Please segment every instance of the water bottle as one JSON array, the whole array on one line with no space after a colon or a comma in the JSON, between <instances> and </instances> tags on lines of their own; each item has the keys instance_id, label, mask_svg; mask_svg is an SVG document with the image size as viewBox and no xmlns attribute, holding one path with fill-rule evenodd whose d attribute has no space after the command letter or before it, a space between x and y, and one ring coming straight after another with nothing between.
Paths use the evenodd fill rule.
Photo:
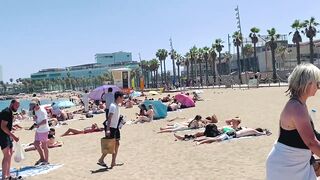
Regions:
<instances>
[{"instance_id":1,"label":"water bottle","mask_svg":"<svg viewBox=\"0 0 320 180\"><path fill-rule=\"evenodd\" d=\"M316 109L312 109L310 113L310 116L313 122L317 121L316 120L316 111L317 113Z\"/></svg>"}]
</instances>

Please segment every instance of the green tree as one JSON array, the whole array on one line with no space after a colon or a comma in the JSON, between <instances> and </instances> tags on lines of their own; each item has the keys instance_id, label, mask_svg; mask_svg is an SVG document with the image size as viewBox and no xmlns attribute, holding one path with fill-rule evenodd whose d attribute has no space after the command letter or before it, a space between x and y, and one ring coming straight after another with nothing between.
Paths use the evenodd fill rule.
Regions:
<instances>
[{"instance_id":1,"label":"green tree","mask_svg":"<svg viewBox=\"0 0 320 180\"><path fill-rule=\"evenodd\" d=\"M192 87L194 84L195 77L194 74L194 64L197 59L198 54L198 50L196 46L195 45L189 50L190 58L191 69L191 73Z\"/></svg>"},{"instance_id":2,"label":"green tree","mask_svg":"<svg viewBox=\"0 0 320 180\"><path fill-rule=\"evenodd\" d=\"M250 59L254 53L254 49L251 44L247 44L243 47L243 51L244 55L247 59L248 63L246 63L245 68L247 70L251 70L251 66Z\"/></svg>"},{"instance_id":3,"label":"green tree","mask_svg":"<svg viewBox=\"0 0 320 180\"><path fill-rule=\"evenodd\" d=\"M159 63L157 59L153 59L149 61L150 65L150 70L152 74L153 72L153 82L152 80L153 84L154 85L152 86L157 88L158 87L158 83L157 72L159 68Z\"/></svg>"},{"instance_id":4,"label":"green tree","mask_svg":"<svg viewBox=\"0 0 320 180\"><path fill-rule=\"evenodd\" d=\"M179 54L177 54L176 59L177 71L178 81L179 87L181 87L181 83L180 70L181 63L183 62L183 57Z\"/></svg>"},{"instance_id":5,"label":"green tree","mask_svg":"<svg viewBox=\"0 0 320 180\"><path fill-rule=\"evenodd\" d=\"M273 82L277 82L276 66L275 63L276 65L275 55L275 51L277 47L277 45L276 40L281 36L276 32L275 28L270 28L272 29L267 30L268 34L268 39L270 39L270 41L268 43L271 49L272 60L273 74Z\"/></svg>"},{"instance_id":6,"label":"green tree","mask_svg":"<svg viewBox=\"0 0 320 180\"><path fill-rule=\"evenodd\" d=\"M314 64L314 44L313 39L316 35L317 32L316 27L317 25L318 27L319 23L317 23L314 17L311 17L310 20L305 20L303 24L303 26L305 29L304 33L309 39L310 56L310 63Z\"/></svg>"},{"instance_id":7,"label":"green tree","mask_svg":"<svg viewBox=\"0 0 320 180\"><path fill-rule=\"evenodd\" d=\"M233 37L232 35L233 39L234 46L236 46L237 52L237 60L238 72L238 76L241 84L242 84L241 73L242 71L240 61L240 51L239 47L241 46L242 40L242 36L240 32L239 31L235 31L237 32L234 32Z\"/></svg>"},{"instance_id":8,"label":"green tree","mask_svg":"<svg viewBox=\"0 0 320 180\"><path fill-rule=\"evenodd\" d=\"M224 47L222 44L225 43L220 39L216 39L214 44L216 51L217 49L218 55L218 59L219 63L218 70L218 74L220 75L222 74L221 69L221 52Z\"/></svg>"},{"instance_id":9,"label":"green tree","mask_svg":"<svg viewBox=\"0 0 320 180\"><path fill-rule=\"evenodd\" d=\"M202 69L202 65L204 53L204 51L201 47L200 49L199 47L198 52L197 60L199 68L200 81L200 85L203 86L203 82L202 75L203 77L202 72L203 74Z\"/></svg>"},{"instance_id":10,"label":"green tree","mask_svg":"<svg viewBox=\"0 0 320 180\"><path fill-rule=\"evenodd\" d=\"M205 63L206 72L205 70L206 75L206 85L207 87L209 82L208 79L209 74L208 69L208 64L210 52L210 48L206 46L204 47L203 48L203 58L205 62Z\"/></svg>"},{"instance_id":11,"label":"green tree","mask_svg":"<svg viewBox=\"0 0 320 180\"><path fill-rule=\"evenodd\" d=\"M258 37L256 37L260 34L258 34L260 31L260 29L256 27L254 27L250 29L251 33L250 32L249 36L251 39L252 45L253 43L254 53L254 62L255 62L253 66L254 67L253 70L255 72L259 71L259 65L256 53L256 45L258 42Z\"/></svg>"},{"instance_id":12,"label":"green tree","mask_svg":"<svg viewBox=\"0 0 320 180\"><path fill-rule=\"evenodd\" d=\"M214 81L215 84L216 80L216 61L217 55L215 49L215 44L212 44L212 46L210 50L210 56L211 66L212 74Z\"/></svg>"},{"instance_id":13,"label":"green tree","mask_svg":"<svg viewBox=\"0 0 320 180\"><path fill-rule=\"evenodd\" d=\"M292 42L296 44L297 58L296 56L297 60L297 64L301 64L300 55L301 57L300 52L300 42L302 42L302 38L300 34L301 29L303 26L303 25L299 20L295 20L291 26L291 28L295 30L294 34L293 35ZM293 32L288 33L290 34Z\"/></svg>"},{"instance_id":14,"label":"green tree","mask_svg":"<svg viewBox=\"0 0 320 180\"><path fill-rule=\"evenodd\" d=\"M183 63L186 67L187 68L187 72L186 77L187 75L186 84L188 86L190 86L189 81L190 83L190 75L189 77L190 73L190 68L189 70L190 66L189 68L190 64L190 53L189 52L185 54L185 59L184 57Z\"/></svg>"},{"instance_id":15,"label":"green tree","mask_svg":"<svg viewBox=\"0 0 320 180\"><path fill-rule=\"evenodd\" d=\"M163 60L164 68L164 73L166 73L166 66L165 61L168 55L168 54L167 50L163 49L159 49L156 54L156 58L157 56L160 62L161 68L161 80L163 84L163 80L166 82L166 76L165 74L163 79L163 76L162 66L162 62Z\"/></svg>"}]
</instances>

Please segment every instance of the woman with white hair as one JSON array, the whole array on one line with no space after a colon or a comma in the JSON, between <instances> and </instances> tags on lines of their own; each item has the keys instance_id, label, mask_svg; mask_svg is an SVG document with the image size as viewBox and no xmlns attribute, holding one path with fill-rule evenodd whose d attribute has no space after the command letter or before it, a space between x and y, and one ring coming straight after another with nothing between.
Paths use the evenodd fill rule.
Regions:
<instances>
[{"instance_id":1,"label":"woman with white hair","mask_svg":"<svg viewBox=\"0 0 320 180\"><path fill-rule=\"evenodd\" d=\"M266 172L267 180L313 180L317 179L314 169L310 161L313 153L320 157L320 144L315 135L314 126L307 107L306 102L308 98L315 95L320 85L320 70L312 64L302 64L295 67L295 68L289 77L289 87L286 92L290 95L290 99L286 104L280 116L280 134L278 139L268 156L266 164Z\"/></svg>"}]
</instances>

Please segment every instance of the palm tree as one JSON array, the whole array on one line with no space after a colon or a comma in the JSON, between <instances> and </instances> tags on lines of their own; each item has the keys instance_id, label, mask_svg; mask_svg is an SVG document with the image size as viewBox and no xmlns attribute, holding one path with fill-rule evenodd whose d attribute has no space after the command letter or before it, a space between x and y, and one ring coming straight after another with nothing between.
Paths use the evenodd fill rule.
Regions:
<instances>
[{"instance_id":1,"label":"palm tree","mask_svg":"<svg viewBox=\"0 0 320 180\"><path fill-rule=\"evenodd\" d=\"M216 39L215 42L214 47L215 45L215 49L217 50L219 56L218 57L219 63L218 70L218 74L220 75L222 74L221 69L221 52L224 47L222 44L223 43L225 43L220 39Z\"/></svg>"},{"instance_id":2,"label":"palm tree","mask_svg":"<svg viewBox=\"0 0 320 180\"><path fill-rule=\"evenodd\" d=\"M179 88L181 86L180 71L180 66L183 60L183 57L179 54L178 53L176 58L177 72L178 80Z\"/></svg>"},{"instance_id":3,"label":"palm tree","mask_svg":"<svg viewBox=\"0 0 320 180\"><path fill-rule=\"evenodd\" d=\"M215 46L213 43L212 46L210 50L210 57L211 63L212 75L214 80L214 84L216 81L216 61L217 55L215 50Z\"/></svg>"},{"instance_id":4,"label":"palm tree","mask_svg":"<svg viewBox=\"0 0 320 180\"><path fill-rule=\"evenodd\" d=\"M251 70L251 66L250 59L251 57L254 53L254 49L251 44L246 44L243 48L243 52L245 57L246 57L248 61L247 62L249 63L245 63L244 68L246 70Z\"/></svg>"},{"instance_id":5,"label":"palm tree","mask_svg":"<svg viewBox=\"0 0 320 180\"><path fill-rule=\"evenodd\" d=\"M282 46L277 47L276 52L276 54L280 57L281 61L279 64L283 64L285 62L287 51L287 47L282 45ZM282 65L278 66L281 67L281 66Z\"/></svg>"},{"instance_id":6,"label":"palm tree","mask_svg":"<svg viewBox=\"0 0 320 180\"><path fill-rule=\"evenodd\" d=\"M174 50L172 50L169 54L172 60L173 74L173 81L174 85L173 83L174 86L176 82L176 73L175 64L175 60L177 56L177 52Z\"/></svg>"},{"instance_id":7,"label":"palm tree","mask_svg":"<svg viewBox=\"0 0 320 180\"><path fill-rule=\"evenodd\" d=\"M300 55L300 42L302 42L302 38L300 34L300 30L303 26L303 25L299 20L295 20L291 26L295 31L292 39L292 42L296 44L297 58L297 64L301 64ZM289 33L289 34L290 35L292 32Z\"/></svg>"},{"instance_id":8,"label":"palm tree","mask_svg":"<svg viewBox=\"0 0 320 180\"><path fill-rule=\"evenodd\" d=\"M150 70L152 75L153 72L153 87L156 87L157 88L158 81L157 80L157 73L159 66L158 60L157 59L153 59L149 61L150 65Z\"/></svg>"},{"instance_id":9,"label":"palm tree","mask_svg":"<svg viewBox=\"0 0 320 180\"><path fill-rule=\"evenodd\" d=\"M210 48L206 46L202 49L203 51L203 57L205 62L206 72L206 86L208 86L208 74L209 76L208 69L208 64L209 58Z\"/></svg>"},{"instance_id":10,"label":"palm tree","mask_svg":"<svg viewBox=\"0 0 320 180\"><path fill-rule=\"evenodd\" d=\"M233 39L234 46L236 46L237 50L237 60L238 72L238 76L241 84L242 84L241 75L242 69L241 71L240 58L240 52L239 47L241 46L242 40L242 36L240 32L239 31L235 31L237 32L234 32L233 37L232 35Z\"/></svg>"},{"instance_id":11,"label":"palm tree","mask_svg":"<svg viewBox=\"0 0 320 180\"><path fill-rule=\"evenodd\" d=\"M189 73L190 75L189 71L190 59L190 53L189 52L187 53L186 54L183 62L187 69L187 78L186 85L189 86L191 85L189 83L190 79Z\"/></svg>"},{"instance_id":12,"label":"palm tree","mask_svg":"<svg viewBox=\"0 0 320 180\"><path fill-rule=\"evenodd\" d=\"M224 54L224 58L227 64L228 69L227 70L228 72L226 73L230 74L230 60L232 59L232 55L228 52L225 52Z\"/></svg>"},{"instance_id":13,"label":"palm tree","mask_svg":"<svg viewBox=\"0 0 320 180\"><path fill-rule=\"evenodd\" d=\"M257 38L259 31L260 33L260 29L256 27L254 27L250 29L251 33L249 35L254 46L253 49L254 47L254 63L255 61L253 71L255 72L259 71L259 65L256 53L256 45L258 42L258 36Z\"/></svg>"},{"instance_id":14,"label":"palm tree","mask_svg":"<svg viewBox=\"0 0 320 180\"><path fill-rule=\"evenodd\" d=\"M316 35L317 32L316 27L317 26L320 24L316 22L314 17L311 17L310 20L305 20L303 24L303 26L305 29L304 33L309 39L310 55L310 63L314 63L314 49L313 45L314 47L313 39Z\"/></svg>"},{"instance_id":15,"label":"palm tree","mask_svg":"<svg viewBox=\"0 0 320 180\"><path fill-rule=\"evenodd\" d=\"M281 36L276 32L275 28L270 28L272 29L267 30L268 34L268 39L270 39L270 41L268 43L271 49L272 60L273 72L273 82L276 82L277 81L276 68L275 51L277 47L277 45L276 40Z\"/></svg>"},{"instance_id":16,"label":"palm tree","mask_svg":"<svg viewBox=\"0 0 320 180\"><path fill-rule=\"evenodd\" d=\"M194 70L193 66L197 58L198 50L196 46L194 45L189 51L190 56L191 70L191 75L192 85L194 85L194 83L193 83L195 78L194 75Z\"/></svg>"},{"instance_id":17,"label":"palm tree","mask_svg":"<svg viewBox=\"0 0 320 180\"><path fill-rule=\"evenodd\" d=\"M166 83L166 66L165 61L168 55L168 54L167 50L163 49L159 49L156 54L156 58L157 56L162 66L162 60L164 63L164 74L165 72L164 80ZM163 78L162 69L161 71L161 77L163 83Z\"/></svg>"},{"instance_id":18,"label":"palm tree","mask_svg":"<svg viewBox=\"0 0 320 180\"><path fill-rule=\"evenodd\" d=\"M202 78L202 65L204 53L204 50L201 48L200 49L199 47L198 52L197 60L199 68L200 73L199 71L200 77L200 85L203 86L202 81L203 83Z\"/></svg>"}]
</instances>

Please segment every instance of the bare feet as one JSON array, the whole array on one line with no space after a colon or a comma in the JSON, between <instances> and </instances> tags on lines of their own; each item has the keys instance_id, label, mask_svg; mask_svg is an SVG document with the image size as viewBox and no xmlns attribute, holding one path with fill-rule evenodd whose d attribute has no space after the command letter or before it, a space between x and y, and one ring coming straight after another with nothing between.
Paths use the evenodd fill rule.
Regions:
<instances>
[{"instance_id":1,"label":"bare feet","mask_svg":"<svg viewBox=\"0 0 320 180\"><path fill-rule=\"evenodd\" d=\"M184 140L184 138L180 136L175 133L174 132L174 136L179 140Z\"/></svg>"}]
</instances>

